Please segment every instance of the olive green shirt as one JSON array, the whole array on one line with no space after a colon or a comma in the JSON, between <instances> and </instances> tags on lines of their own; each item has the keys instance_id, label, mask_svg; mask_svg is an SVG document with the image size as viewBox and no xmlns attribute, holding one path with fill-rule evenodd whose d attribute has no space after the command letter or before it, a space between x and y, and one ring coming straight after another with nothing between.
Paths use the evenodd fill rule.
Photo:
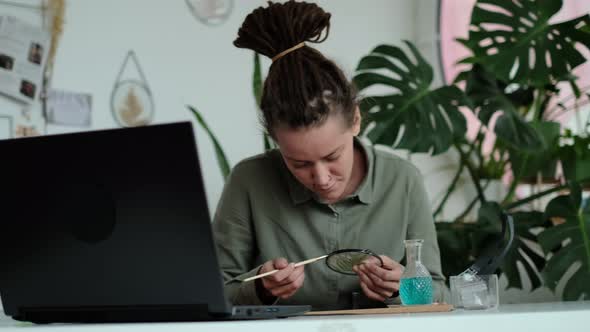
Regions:
<instances>
[{"instance_id":1,"label":"olive green shirt","mask_svg":"<svg viewBox=\"0 0 590 332\"><path fill-rule=\"evenodd\" d=\"M224 278L226 295L233 304L262 304L256 293L255 282L241 283L242 279L255 275L263 262L283 256L292 263L319 256L344 248L367 248L401 263L405 251L403 239L424 239L422 250L422 261L434 279L435 299L441 301L447 296L441 269L439 249L428 197L419 171L409 162L384 149L378 149L355 138L355 144L364 150L367 163L367 173L362 183L354 194L339 202L331 205L323 204L290 173L277 149L244 160L236 165L228 178L214 217L213 227L220 264ZM343 275L330 270L322 260L305 266L305 280L303 285L290 299L277 301L281 304L310 304L315 309L341 309L351 307L351 293L357 292L364 296L357 276Z\"/></svg>"}]
</instances>

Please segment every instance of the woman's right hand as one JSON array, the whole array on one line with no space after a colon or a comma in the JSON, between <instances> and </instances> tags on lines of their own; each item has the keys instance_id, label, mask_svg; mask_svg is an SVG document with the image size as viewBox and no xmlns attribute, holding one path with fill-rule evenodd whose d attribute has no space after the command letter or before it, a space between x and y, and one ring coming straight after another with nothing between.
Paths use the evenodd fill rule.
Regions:
<instances>
[{"instance_id":1,"label":"woman's right hand","mask_svg":"<svg viewBox=\"0 0 590 332\"><path fill-rule=\"evenodd\" d=\"M303 284L305 276L304 271L304 266L294 267L294 263L290 263L284 258L279 258L268 261L262 265L257 274L262 274L277 269L279 271L271 275L256 280L258 285L257 289L261 289L264 294L258 294L264 296L263 302L267 302L264 299L276 298L287 299L294 295L296 292Z\"/></svg>"}]
</instances>

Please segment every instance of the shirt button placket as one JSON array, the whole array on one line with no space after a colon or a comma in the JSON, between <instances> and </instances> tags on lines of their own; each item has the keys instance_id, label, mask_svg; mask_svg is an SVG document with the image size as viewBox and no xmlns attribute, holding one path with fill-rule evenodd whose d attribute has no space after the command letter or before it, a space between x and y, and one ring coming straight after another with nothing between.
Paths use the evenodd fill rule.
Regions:
<instances>
[{"instance_id":1,"label":"shirt button placket","mask_svg":"<svg viewBox=\"0 0 590 332\"><path fill-rule=\"evenodd\" d=\"M330 252L338 250L338 244L339 232L340 220L341 214L333 208L333 222L330 223L330 232L329 236ZM329 284L329 286L333 292L338 292L338 278L334 277Z\"/></svg>"}]
</instances>

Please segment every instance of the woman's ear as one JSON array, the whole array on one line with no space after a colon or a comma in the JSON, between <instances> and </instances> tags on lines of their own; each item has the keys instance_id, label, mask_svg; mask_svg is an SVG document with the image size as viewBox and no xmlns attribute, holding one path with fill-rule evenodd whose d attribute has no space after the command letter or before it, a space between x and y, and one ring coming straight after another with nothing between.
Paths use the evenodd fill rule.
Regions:
<instances>
[{"instance_id":1,"label":"woman's ear","mask_svg":"<svg viewBox=\"0 0 590 332\"><path fill-rule=\"evenodd\" d=\"M358 106L358 104L355 108L353 120L353 125L352 127L353 135L356 136L360 133L361 127L361 119L362 121L360 110Z\"/></svg>"}]
</instances>

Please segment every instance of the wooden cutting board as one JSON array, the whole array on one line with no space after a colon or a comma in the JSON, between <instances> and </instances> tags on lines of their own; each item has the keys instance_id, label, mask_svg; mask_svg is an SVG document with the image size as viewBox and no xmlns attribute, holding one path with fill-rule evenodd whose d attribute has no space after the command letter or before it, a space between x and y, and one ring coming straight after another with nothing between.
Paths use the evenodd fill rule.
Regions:
<instances>
[{"instance_id":1,"label":"wooden cutting board","mask_svg":"<svg viewBox=\"0 0 590 332\"><path fill-rule=\"evenodd\" d=\"M390 314L415 313L434 312L447 312L452 310L453 306L450 304L443 304L419 305L412 306L392 305L386 308L359 309L343 310L319 311L311 311L304 314L310 316L319 315L345 315Z\"/></svg>"}]
</instances>

